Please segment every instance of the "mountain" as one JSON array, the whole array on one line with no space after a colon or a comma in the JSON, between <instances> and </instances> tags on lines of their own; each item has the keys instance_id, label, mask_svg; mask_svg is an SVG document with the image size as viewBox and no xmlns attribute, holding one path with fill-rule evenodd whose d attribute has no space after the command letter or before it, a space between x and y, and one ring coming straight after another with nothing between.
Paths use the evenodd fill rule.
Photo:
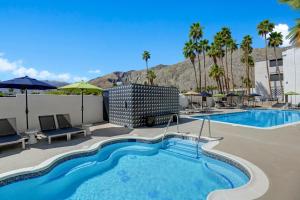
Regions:
<instances>
[{"instance_id":1,"label":"mountain","mask_svg":"<svg viewBox=\"0 0 300 200\"><path fill-rule=\"evenodd\" d=\"M176 86L181 91L186 91L195 88L195 77L193 68L189 60L185 60L176 64L170 65L158 65L150 69L154 70L157 76L153 83L163 86ZM145 70L133 70L125 72L115 72L90 80L89 82L103 88L109 88L113 86L116 82L122 82L123 84L132 83L138 83L143 84L146 80L146 74ZM245 66L240 60L240 55L242 55L242 50L239 50L233 53L233 60L232 58L233 66L234 80L237 88L242 87L241 77L245 75ZM265 53L263 48L254 48L252 55L255 62L265 60ZM210 79L208 75L209 68L212 64L212 60L206 56L206 65L207 81L207 85L216 85L214 80ZM275 59L274 53L273 49L269 49L269 59ZM277 48L277 55L279 59L283 50L286 50L286 48ZM203 64L203 58L201 55L200 59L202 67L202 75L204 71ZM254 70L253 68L251 78L254 83ZM228 57L228 67L230 67L230 54ZM198 61L196 61L196 66L198 70ZM202 78L202 85L204 85L204 78ZM224 66L225 64L225 58L224 60ZM229 75L230 78L230 72Z\"/></svg>"},{"instance_id":2,"label":"mountain","mask_svg":"<svg viewBox=\"0 0 300 200\"><path fill-rule=\"evenodd\" d=\"M45 82L49 84L57 87L61 87L69 84L70 83L60 81L50 80L43 80L43 82Z\"/></svg>"}]
</instances>

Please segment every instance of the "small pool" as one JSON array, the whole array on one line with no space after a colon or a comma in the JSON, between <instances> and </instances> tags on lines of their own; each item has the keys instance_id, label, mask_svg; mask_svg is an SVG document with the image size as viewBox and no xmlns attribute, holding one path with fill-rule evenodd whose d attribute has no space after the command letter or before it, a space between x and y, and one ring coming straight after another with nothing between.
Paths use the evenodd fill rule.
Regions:
<instances>
[{"instance_id":1,"label":"small pool","mask_svg":"<svg viewBox=\"0 0 300 200\"><path fill-rule=\"evenodd\" d=\"M227 189L239 187L247 183L249 180L248 176L239 169L231 165L203 154L200 148L200 155L197 159L195 152L196 142L177 138L172 138L164 141L164 148L160 148L162 143L147 144L142 142L120 142L108 145L103 148L95 154L66 161L56 166L49 172L38 177L16 182L0 187L0 192L1 200L16 200L20 199L43 200L60 200L64 199L73 200L160 200L204 200L210 192L219 189Z\"/></svg>"},{"instance_id":2,"label":"small pool","mask_svg":"<svg viewBox=\"0 0 300 200\"><path fill-rule=\"evenodd\" d=\"M300 113L299 111L289 110L281 110L261 109L253 109L243 112L232 113L222 114L210 115L210 120L214 121L233 124L261 128L274 128L279 126L286 125L293 123L300 122ZM205 117L201 116L195 116L195 118L199 119L203 119Z\"/></svg>"}]
</instances>

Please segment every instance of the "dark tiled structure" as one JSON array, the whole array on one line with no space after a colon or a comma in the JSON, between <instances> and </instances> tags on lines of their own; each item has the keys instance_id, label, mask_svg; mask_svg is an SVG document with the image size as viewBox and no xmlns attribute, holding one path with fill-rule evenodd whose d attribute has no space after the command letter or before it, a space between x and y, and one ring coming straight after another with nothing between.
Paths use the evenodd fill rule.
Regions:
<instances>
[{"instance_id":1,"label":"dark tiled structure","mask_svg":"<svg viewBox=\"0 0 300 200\"><path fill-rule=\"evenodd\" d=\"M173 87L168 87L156 86L133 84L126 85L117 87L109 89L109 119L111 123L132 128L140 127L146 125L146 119L149 117L155 117L155 125L167 123L172 113L179 113L179 92L177 88Z\"/></svg>"}]
</instances>

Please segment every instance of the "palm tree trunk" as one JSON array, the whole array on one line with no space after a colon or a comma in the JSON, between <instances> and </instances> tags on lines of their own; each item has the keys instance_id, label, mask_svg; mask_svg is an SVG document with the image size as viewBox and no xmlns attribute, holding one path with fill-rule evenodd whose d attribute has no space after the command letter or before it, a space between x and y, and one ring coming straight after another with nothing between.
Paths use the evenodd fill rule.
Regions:
<instances>
[{"instance_id":1,"label":"palm tree trunk","mask_svg":"<svg viewBox=\"0 0 300 200\"><path fill-rule=\"evenodd\" d=\"M219 76L218 78L217 76L216 81L218 87L219 93L222 93L222 88L220 80Z\"/></svg>"},{"instance_id":2,"label":"palm tree trunk","mask_svg":"<svg viewBox=\"0 0 300 200\"><path fill-rule=\"evenodd\" d=\"M197 73L195 65L195 63L191 61L194 69L195 79L196 83L196 87L197 89L198 85Z\"/></svg>"},{"instance_id":3,"label":"palm tree trunk","mask_svg":"<svg viewBox=\"0 0 300 200\"><path fill-rule=\"evenodd\" d=\"M148 60L146 60L146 69L147 69L146 73L146 77L148 80L148 84L150 84L150 81L148 73L149 73L148 64Z\"/></svg>"},{"instance_id":4,"label":"palm tree trunk","mask_svg":"<svg viewBox=\"0 0 300 200\"><path fill-rule=\"evenodd\" d=\"M200 57L198 53L197 55L198 63L199 77L199 87L201 93L202 83L202 77L201 66Z\"/></svg>"},{"instance_id":5,"label":"palm tree trunk","mask_svg":"<svg viewBox=\"0 0 300 200\"><path fill-rule=\"evenodd\" d=\"M223 93L224 89L223 91L224 86L224 82L223 77L219 77L221 90L221 93Z\"/></svg>"},{"instance_id":6,"label":"palm tree trunk","mask_svg":"<svg viewBox=\"0 0 300 200\"><path fill-rule=\"evenodd\" d=\"M207 82L206 67L206 62L205 64L206 60L205 57L205 53L203 50L203 56L204 70L204 87L206 92L207 86Z\"/></svg>"},{"instance_id":7,"label":"palm tree trunk","mask_svg":"<svg viewBox=\"0 0 300 200\"><path fill-rule=\"evenodd\" d=\"M222 79L223 83L223 85L224 91L223 89L224 93L226 90L228 93L227 87L226 72L225 73L223 58L222 57L220 58L221 62L222 68L224 71L224 75Z\"/></svg>"},{"instance_id":8,"label":"palm tree trunk","mask_svg":"<svg viewBox=\"0 0 300 200\"><path fill-rule=\"evenodd\" d=\"M234 92L235 90L235 89L234 86L235 88L234 83L233 71L232 64L233 64L232 60L232 56L233 52L231 50L231 68L230 66L231 70L231 76L232 88Z\"/></svg>"},{"instance_id":9,"label":"palm tree trunk","mask_svg":"<svg viewBox=\"0 0 300 200\"><path fill-rule=\"evenodd\" d=\"M268 83L270 95L270 97L273 97L271 87L270 77L269 68L268 52L267 46L268 48L266 35L264 35L265 41L265 51L266 67L267 71Z\"/></svg>"},{"instance_id":10,"label":"palm tree trunk","mask_svg":"<svg viewBox=\"0 0 300 200\"><path fill-rule=\"evenodd\" d=\"M246 69L247 77L246 75L247 79L247 90L249 96L250 94L250 74L249 76L250 72L249 66L249 62L248 58L249 60L248 49L246 55L247 56L246 61Z\"/></svg>"},{"instance_id":11,"label":"palm tree trunk","mask_svg":"<svg viewBox=\"0 0 300 200\"><path fill-rule=\"evenodd\" d=\"M228 60L227 56L228 50L226 45L225 50L225 60L226 74L226 87L227 93L229 90L229 83L228 68Z\"/></svg>"},{"instance_id":12,"label":"palm tree trunk","mask_svg":"<svg viewBox=\"0 0 300 200\"><path fill-rule=\"evenodd\" d=\"M280 69L278 65L278 61L276 51L276 47L274 47L274 53L276 61L276 71L277 71L280 82L281 93L282 99L283 101L284 99L284 90L282 82Z\"/></svg>"}]
</instances>

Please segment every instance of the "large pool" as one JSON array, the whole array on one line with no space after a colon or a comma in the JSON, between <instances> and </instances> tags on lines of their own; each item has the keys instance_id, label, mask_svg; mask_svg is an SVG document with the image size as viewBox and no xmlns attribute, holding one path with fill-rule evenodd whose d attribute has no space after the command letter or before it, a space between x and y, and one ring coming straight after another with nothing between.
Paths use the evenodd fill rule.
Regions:
<instances>
[{"instance_id":1,"label":"large pool","mask_svg":"<svg viewBox=\"0 0 300 200\"><path fill-rule=\"evenodd\" d=\"M226 189L239 187L247 183L249 179L241 170L227 163L205 156L200 148L199 157L196 157L195 142L176 138L172 138L165 141L164 148L160 148L162 143L148 144L140 142L120 142L106 146L94 155L73 159L62 163L58 165L46 174L38 177L13 183L0 187L0 200L16 200L20 199L41 200L59 200L63 199L76 200L154 200L201 200L206 198L210 192L219 189Z\"/></svg>"},{"instance_id":2,"label":"large pool","mask_svg":"<svg viewBox=\"0 0 300 200\"><path fill-rule=\"evenodd\" d=\"M244 112L231 113L223 114L210 115L210 119L213 121L221 122L240 125L255 127L262 128L270 128L282 125L291 124L291 123L300 122L300 111L288 110L282 110L260 109L251 109L253 110L248 110ZM195 118L201 119L205 118L202 116L196 116Z\"/></svg>"}]
</instances>

